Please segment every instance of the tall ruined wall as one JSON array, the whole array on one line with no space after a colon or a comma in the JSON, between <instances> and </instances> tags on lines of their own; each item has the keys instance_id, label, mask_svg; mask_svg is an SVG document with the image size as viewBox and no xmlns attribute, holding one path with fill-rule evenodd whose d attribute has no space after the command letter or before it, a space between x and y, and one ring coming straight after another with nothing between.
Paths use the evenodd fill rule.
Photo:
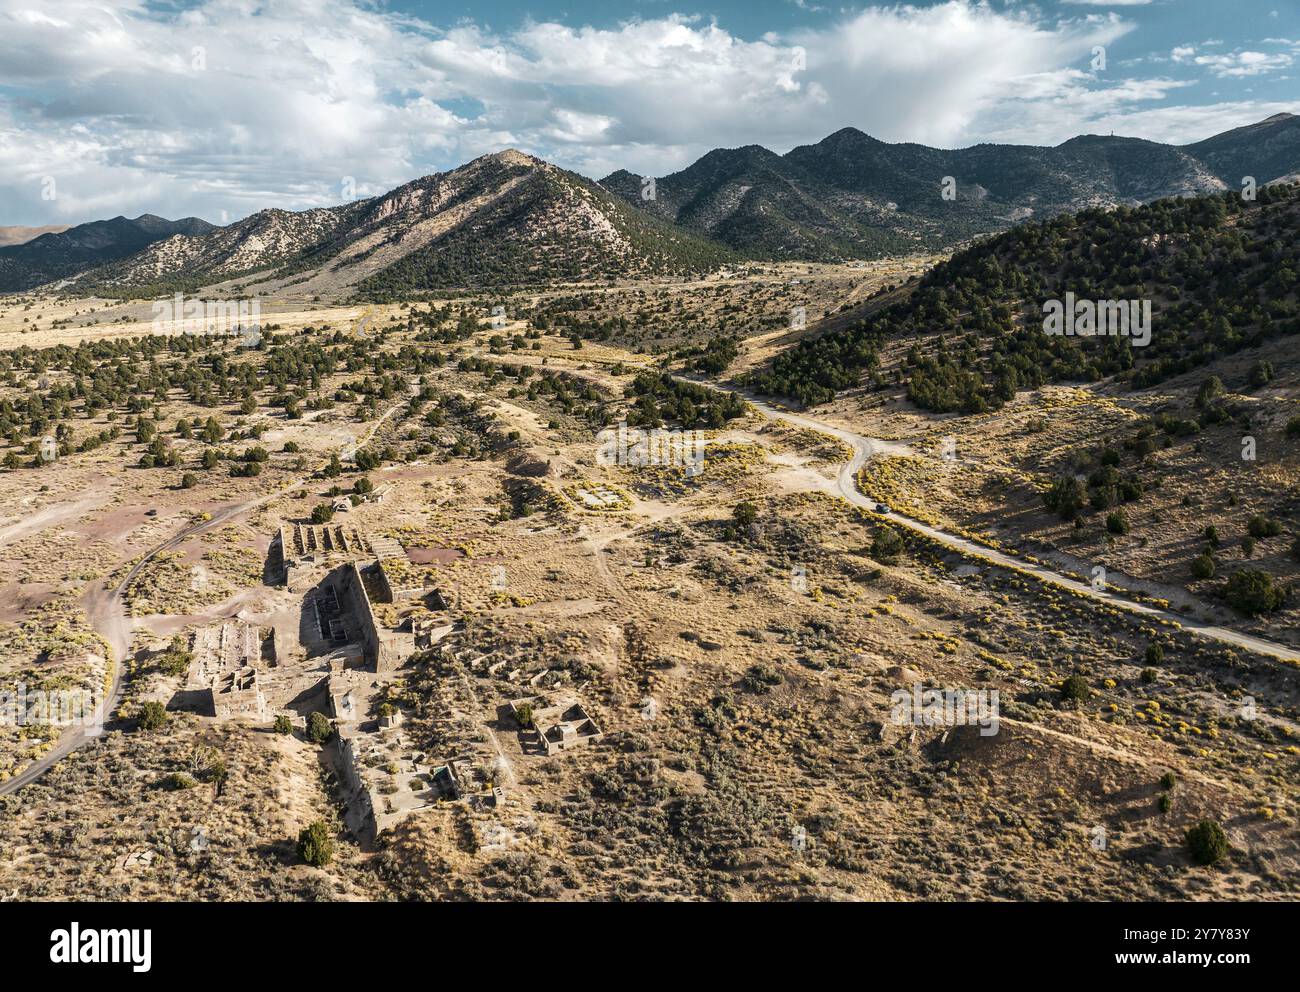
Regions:
<instances>
[{"instance_id":1,"label":"tall ruined wall","mask_svg":"<svg viewBox=\"0 0 1300 992\"><path fill-rule=\"evenodd\" d=\"M367 663L377 665L380 660L381 645L380 632L376 623L373 610L358 563L354 561L344 567L344 580L345 592L360 629L365 656Z\"/></svg>"}]
</instances>

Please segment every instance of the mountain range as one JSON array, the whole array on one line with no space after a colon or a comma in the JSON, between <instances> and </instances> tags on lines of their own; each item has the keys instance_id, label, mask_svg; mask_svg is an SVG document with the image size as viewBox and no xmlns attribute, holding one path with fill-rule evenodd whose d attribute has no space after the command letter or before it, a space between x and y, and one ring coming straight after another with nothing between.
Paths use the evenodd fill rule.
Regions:
<instances>
[{"instance_id":1,"label":"mountain range","mask_svg":"<svg viewBox=\"0 0 1300 992\"><path fill-rule=\"evenodd\" d=\"M295 212L265 209L229 226L205 233L181 233L157 240L137 253L85 272L71 288L86 292L139 293L192 289L233 279L294 286L299 293L327 293L346 288L371 299L444 288L475 288L574 279L676 273L709 268L731 256L726 249L640 211L596 183L513 149L480 157L458 169L417 179L381 196L334 207Z\"/></svg>"},{"instance_id":2,"label":"mountain range","mask_svg":"<svg viewBox=\"0 0 1300 992\"><path fill-rule=\"evenodd\" d=\"M219 230L215 225L194 217L173 221L146 214L133 219L119 216L110 220L90 222L54 233L46 233L25 242L0 247L0 292L22 291L78 274L115 260L136 254L157 241L176 235L200 237Z\"/></svg>"},{"instance_id":3,"label":"mountain range","mask_svg":"<svg viewBox=\"0 0 1300 992\"><path fill-rule=\"evenodd\" d=\"M645 180L623 170L606 177L601 183L657 216L754 258L830 259L941 248L1033 218L1039 219L1096 206L1134 205L1172 196L1190 196L1239 187L1248 174L1260 185L1300 173L1300 117L1284 114L1183 147L1132 138L1086 135L1053 147L983 144L959 150L943 150L915 144L887 144L850 127L781 156L759 146L712 151L684 170L654 181L653 198L645 197ZM945 179L949 179L950 198L943 197Z\"/></svg>"},{"instance_id":4,"label":"mountain range","mask_svg":"<svg viewBox=\"0 0 1300 992\"><path fill-rule=\"evenodd\" d=\"M305 293L348 292L371 299L395 298L405 293L536 284L548 281L691 273L745 259L836 260L946 248L1031 218L1237 189L1249 175L1261 186L1300 175L1300 117L1284 114L1192 144L1178 146L1125 137L1085 135L1053 147L983 144L957 150L881 142L851 127L781 155L757 145L711 151L683 171L652 180L619 170L598 183L513 149L484 156L454 170L417 179L379 197L298 212L268 208L220 229L194 217L172 222L150 215L93 222L0 248L0 292L20 292L53 283L69 291L144 296L241 280L246 286L292 286Z\"/></svg>"}]
</instances>

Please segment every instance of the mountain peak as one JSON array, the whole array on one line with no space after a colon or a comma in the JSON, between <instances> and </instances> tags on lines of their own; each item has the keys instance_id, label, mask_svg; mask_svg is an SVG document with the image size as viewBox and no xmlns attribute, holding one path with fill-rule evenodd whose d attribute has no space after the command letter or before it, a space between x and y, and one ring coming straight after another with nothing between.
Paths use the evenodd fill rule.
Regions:
<instances>
[{"instance_id":1,"label":"mountain peak","mask_svg":"<svg viewBox=\"0 0 1300 992\"><path fill-rule=\"evenodd\" d=\"M776 155L761 144L751 144L739 146L732 148L717 148L705 153L700 160L713 159L752 159L756 157L770 157Z\"/></svg>"},{"instance_id":2,"label":"mountain peak","mask_svg":"<svg viewBox=\"0 0 1300 992\"><path fill-rule=\"evenodd\" d=\"M513 166L536 166L542 161L515 148L507 148L500 151L483 156L483 158L494 161L504 165Z\"/></svg>"},{"instance_id":3,"label":"mountain peak","mask_svg":"<svg viewBox=\"0 0 1300 992\"><path fill-rule=\"evenodd\" d=\"M823 139L819 144L834 143L840 143L846 141L863 141L881 143L870 135L855 127L847 126L834 132Z\"/></svg>"},{"instance_id":4,"label":"mountain peak","mask_svg":"<svg viewBox=\"0 0 1300 992\"><path fill-rule=\"evenodd\" d=\"M597 184L515 147L492 150L457 168L416 179L388 193L341 206L292 212L271 206L220 229L194 217L173 222L147 213L133 220L119 217L0 248L0 290L19 291L94 268L93 282L146 288L176 276L219 278L334 259L312 279L325 290L354 285L378 296L406 289L428 290L606 275L695 270L734 251L753 258L831 260L945 248L1032 217L1043 218L1088 206L1138 202L1228 190L1248 176L1263 184L1300 174L1300 116L1283 112L1192 145L1174 146L1132 137L1082 134L1054 148L986 143L951 151L908 142L885 142L849 125L781 155L759 144L713 149L678 172L654 180L620 168ZM947 177L957 177L961 196L950 203L938 194Z\"/></svg>"},{"instance_id":5,"label":"mountain peak","mask_svg":"<svg viewBox=\"0 0 1300 992\"><path fill-rule=\"evenodd\" d=\"M893 146L879 140L854 127L848 126L836 131L814 144L797 146L782 156L785 161L792 163L805 161L811 157L830 155L841 159L866 154L875 154Z\"/></svg>"}]
</instances>

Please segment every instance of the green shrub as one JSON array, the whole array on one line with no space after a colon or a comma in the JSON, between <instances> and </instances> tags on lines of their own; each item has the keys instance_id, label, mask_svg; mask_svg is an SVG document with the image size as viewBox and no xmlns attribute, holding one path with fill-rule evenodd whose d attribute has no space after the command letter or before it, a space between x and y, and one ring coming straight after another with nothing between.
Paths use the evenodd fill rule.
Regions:
<instances>
[{"instance_id":1,"label":"green shrub","mask_svg":"<svg viewBox=\"0 0 1300 992\"><path fill-rule=\"evenodd\" d=\"M1107 515L1106 524L1108 532L1118 535L1127 535L1130 531L1130 524L1126 513L1122 510L1117 510Z\"/></svg>"},{"instance_id":2,"label":"green shrub","mask_svg":"<svg viewBox=\"0 0 1300 992\"><path fill-rule=\"evenodd\" d=\"M1049 491L1043 494L1044 505L1063 519L1072 519L1084 505L1086 497L1086 490L1082 482L1072 475L1064 475L1057 478Z\"/></svg>"},{"instance_id":3,"label":"green shrub","mask_svg":"<svg viewBox=\"0 0 1300 992\"><path fill-rule=\"evenodd\" d=\"M293 724L291 718L284 714L280 714L275 717L273 725L274 732L283 735L290 735L293 731Z\"/></svg>"},{"instance_id":4,"label":"green shrub","mask_svg":"<svg viewBox=\"0 0 1300 992\"><path fill-rule=\"evenodd\" d=\"M783 677L768 665L760 662L750 667L741 682L743 688L756 694L767 694L771 692L772 687L782 683Z\"/></svg>"},{"instance_id":5,"label":"green shrub","mask_svg":"<svg viewBox=\"0 0 1300 992\"><path fill-rule=\"evenodd\" d=\"M172 772L158 781L158 787L168 791L179 791L192 788L197 784L195 780L189 776L181 772Z\"/></svg>"},{"instance_id":6,"label":"green shrub","mask_svg":"<svg viewBox=\"0 0 1300 992\"><path fill-rule=\"evenodd\" d=\"M904 549L904 541L900 533L892 527L884 526L879 529L874 537L871 549L871 555L874 559L883 563L888 563L897 559Z\"/></svg>"},{"instance_id":7,"label":"green shrub","mask_svg":"<svg viewBox=\"0 0 1300 992\"><path fill-rule=\"evenodd\" d=\"M1153 665L1161 664L1164 660L1165 656L1163 646L1157 642L1152 642L1146 649L1144 656L1147 663Z\"/></svg>"},{"instance_id":8,"label":"green shrub","mask_svg":"<svg viewBox=\"0 0 1300 992\"><path fill-rule=\"evenodd\" d=\"M1091 693L1085 679L1080 675L1071 675L1062 682L1060 689L1062 699L1069 702L1085 702Z\"/></svg>"},{"instance_id":9,"label":"green shrub","mask_svg":"<svg viewBox=\"0 0 1300 992\"><path fill-rule=\"evenodd\" d=\"M744 528L746 528L755 522L758 514L757 508L752 502L744 501L735 506L733 510L733 517L737 524Z\"/></svg>"},{"instance_id":10,"label":"green shrub","mask_svg":"<svg viewBox=\"0 0 1300 992\"><path fill-rule=\"evenodd\" d=\"M1161 777L1160 782L1161 788L1166 791L1172 790L1177 782L1176 774L1172 771L1168 771Z\"/></svg>"},{"instance_id":11,"label":"green shrub","mask_svg":"<svg viewBox=\"0 0 1300 992\"><path fill-rule=\"evenodd\" d=\"M187 672L192 661L192 654L188 648L187 641L184 635L176 635L172 639L168 647L158 659L158 667L160 671L167 675L175 677L183 675Z\"/></svg>"},{"instance_id":12,"label":"green shrub","mask_svg":"<svg viewBox=\"0 0 1300 992\"><path fill-rule=\"evenodd\" d=\"M1140 680L1145 684L1152 684L1158 680L1158 674L1156 670L1152 668L1144 668L1140 674Z\"/></svg>"},{"instance_id":13,"label":"green shrub","mask_svg":"<svg viewBox=\"0 0 1300 992\"><path fill-rule=\"evenodd\" d=\"M1226 834L1221 826L1213 820L1204 819L1186 831L1186 843L1192 859L1199 864L1208 866L1218 862L1228 853L1228 842Z\"/></svg>"},{"instance_id":14,"label":"green shrub","mask_svg":"<svg viewBox=\"0 0 1300 992\"><path fill-rule=\"evenodd\" d=\"M1285 591L1276 585L1271 574L1260 570L1249 569L1234 573L1227 581L1224 595L1230 606L1249 617L1275 610L1282 605L1285 598Z\"/></svg>"},{"instance_id":15,"label":"green shrub","mask_svg":"<svg viewBox=\"0 0 1300 992\"><path fill-rule=\"evenodd\" d=\"M152 731L163 727L168 721L169 717L163 703L156 701L149 701L142 704L137 720L138 729Z\"/></svg>"},{"instance_id":16,"label":"green shrub","mask_svg":"<svg viewBox=\"0 0 1300 992\"><path fill-rule=\"evenodd\" d=\"M332 737L334 730L333 726L323 713L317 712L310 713L307 723L307 736L310 741L318 745L323 745Z\"/></svg>"},{"instance_id":17,"label":"green shrub","mask_svg":"<svg viewBox=\"0 0 1300 992\"><path fill-rule=\"evenodd\" d=\"M317 867L323 867L332 860L335 847L334 840L328 827L323 821L317 820L301 831L298 837L297 848L298 857L305 863Z\"/></svg>"},{"instance_id":18,"label":"green shrub","mask_svg":"<svg viewBox=\"0 0 1300 992\"><path fill-rule=\"evenodd\" d=\"M1216 564L1211 553L1208 550L1192 561L1191 572L1193 577L1198 580L1205 580L1213 577L1216 570Z\"/></svg>"},{"instance_id":19,"label":"green shrub","mask_svg":"<svg viewBox=\"0 0 1300 992\"><path fill-rule=\"evenodd\" d=\"M229 771L226 763L222 760L218 759L209 766L206 775L207 781L214 785L217 795L220 796L224 791L225 786L229 778Z\"/></svg>"},{"instance_id":20,"label":"green shrub","mask_svg":"<svg viewBox=\"0 0 1300 992\"><path fill-rule=\"evenodd\" d=\"M1224 393L1223 382L1216 376L1211 376L1202 383L1196 398L1196 405L1203 409Z\"/></svg>"},{"instance_id":21,"label":"green shrub","mask_svg":"<svg viewBox=\"0 0 1300 992\"><path fill-rule=\"evenodd\" d=\"M329 523L332 519L334 515L334 509L328 504L323 503L315 506L312 511L311 516L311 522L314 524L322 524Z\"/></svg>"},{"instance_id":22,"label":"green shrub","mask_svg":"<svg viewBox=\"0 0 1300 992\"><path fill-rule=\"evenodd\" d=\"M1257 513L1248 520L1247 530L1251 537L1260 539L1277 536L1282 532L1281 524L1277 521Z\"/></svg>"}]
</instances>

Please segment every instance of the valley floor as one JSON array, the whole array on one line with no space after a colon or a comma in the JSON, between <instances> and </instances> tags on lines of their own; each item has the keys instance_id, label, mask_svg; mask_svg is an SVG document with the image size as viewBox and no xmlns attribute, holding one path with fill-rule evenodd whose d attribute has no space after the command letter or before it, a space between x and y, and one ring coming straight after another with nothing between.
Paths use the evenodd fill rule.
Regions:
<instances>
[{"instance_id":1,"label":"valley floor","mask_svg":"<svg viewBox=\"0 0 1300 992\"><path fill-rule=\"evenodd\" d=\"M254 479L209 471L192 490L176 487L179 471L130 468L140 450L129 438L42 467L0 472L0 556L5 561L4 678L96 687L120 669L125 693L103 736L59 761L35 783L0 797L0 892L18 899L1066 899L1073 900L1296 899L1300 672L1292 661L1196 635L1161 616L1139 616L941 542L842 498L845 440L753 409L707 434L704 467L603 465L587 406L619 410L625 388L656 356L617 335L579 348L552 330L515 349L492 341L528 331L524 320L485 325L458 345L457 360L406 382L373 405L309 411L297 421L266 404L249 414L218 410L236 448L257 442L272 454ZM807 418L886 442L863 467L856 490L902 514L1087 580L1097 561L1144 597L1273 641L1297 644L1289 617L1243 622L1197 585L1182 592L1180 545L1209 502L1225 533L1233 532L1291 469L1264 444L1256 476L1236 475L1212 446L1158 452L1166 482L1143 498L1129 539L1070 534L1043 512L1034 481L1063 451L1100 442L1159 398L1051 388L985 418L926 419L896 397L852 393ZM321 748L303 733L307 714L330 708L318 689L331 667L307 628L307 595L279 577L276 537L364 477L391 490L334 518L402 554L400 574L443 595L376 606L383 623L438 623L451 627L391 675L357 675L359 698L400 711L402 734L433 763L462 769L463 797L417 809L371 842L348 831L349 797L333 741ZM183 705L186 676L167 664L175 640L226 621L275 631L275 662L259 672L297 728L273 734L269 718L219 718ZM899 701L924 688L997 695L996 734L984 724L899 723ZM576 701L601 733L597 742L546 754L511 703ZM1186 828L1208 816L1225 826L1232 852L1215 868L1193 866L1183 845ZM6 728L0 768L12 777L53 745L49 728ZM356 327L363 309L326 306L276 314L285 333ZM414 341L403 306L373 308L373 353L395 356ZM300 829L320 819L338 843L325 867L302 865L294 850ZM323 477L315 469L349 445L393 450L380 466ZM99 596L122 585L131 646L116 652ZM165 422L210 414L176 390L167 397ZM796 288L820 309L850 276L826 270L827 287ZM785 273L760 290L771 314L789 306ZM322 394L377 373L365 362L321 384ZM165 726L140 730L137 721L148 701L169 706ZM528 388L544 375L560 376L577 402ZM757 335L727 375L747 368L767 342ZM1276 410L1294 391L1289 369L1278 376ZM1264 542L1257 559L1285 572L1281 553ZM934 456L946 436L957 437L955 463ZM205 444L174 440L188 466ZM864 297L898 273L871 275ZM1060 689L1073 676L1083 689L1068 701ZM412 407L423 386L437 393L427 406ZM130 567L163 544L127 583Z\"/></svg>"}]
</instances>

